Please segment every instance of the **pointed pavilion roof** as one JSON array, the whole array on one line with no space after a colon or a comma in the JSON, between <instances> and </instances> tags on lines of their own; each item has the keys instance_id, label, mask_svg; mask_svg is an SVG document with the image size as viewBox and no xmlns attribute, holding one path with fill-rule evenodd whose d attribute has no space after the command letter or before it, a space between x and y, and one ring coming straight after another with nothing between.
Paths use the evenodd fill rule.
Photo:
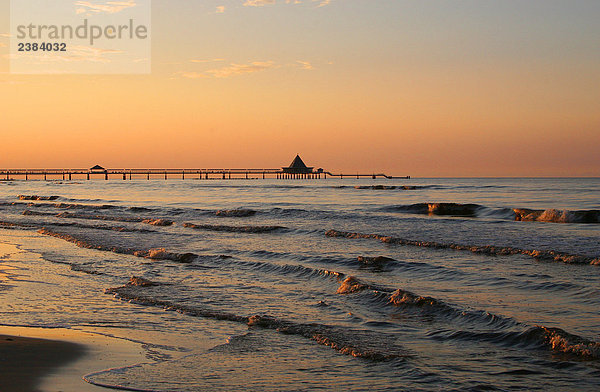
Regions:
<instances>
[{"instance_id":1,"label":"pointed pavilion roof","mask_svg":"<svg viewBox=\"0 0 600 392\"><path fill-rule=\"evenodd\" d=\"M303 161L299 155L296 155L296 156L290 165L289 168L294 169L308 169L308 168Z\"/></svg>"},{"instance_id":2,"label":"pointed pavilion roof","mask_svg":"<svg viewBox=\"0 0 600 392\"><path fill-rule=\"evenodd\" d=\"M304 174L311 173L313 169L313 167L307 167L305 163L302 160L299 155L296 155L296 156L292 162L289 167L284 167L282 168L285 173L289 173Z\"/></svg>"},{"instance_id":3,"label":"pointed pavilion roof","mask_svg":"<svg viewBox=\"0 0 600 392\"><path fill-rule=\"evenodd\" d=\"M96 165L89 170L105 170L105 168L103 168L103 167L99 165Z\"/></svg>"}]
</instances>

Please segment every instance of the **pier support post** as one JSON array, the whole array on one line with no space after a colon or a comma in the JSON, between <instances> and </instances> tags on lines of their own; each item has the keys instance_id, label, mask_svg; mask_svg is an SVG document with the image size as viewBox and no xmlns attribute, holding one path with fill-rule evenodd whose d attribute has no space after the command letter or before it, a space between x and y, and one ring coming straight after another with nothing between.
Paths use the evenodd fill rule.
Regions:
<instances>
[{"instance_id":1,"label":"pier support post","mask_svg":"<svg viewBox=\"0 0 600 392\"><path fill-rule=\"evenodd\" d=\"M126 181L127 178L125 170L122 175L123 180Z\"/></svg>"},{"instance_id":2,"label":"pier support post","mask_svg":"<svg viewBox=\"0 0 600 392\"><path fill-rule=\"evenodd\" d=\"M109 175L107 171L105 173L105 180L108 181L109 179Z\"/></svg>"},{"instance_id":3,"label":"pier support post","mask_svg":"<svg viewBox=\"0 0 600 392\"><path fill-rule=\"evenodd\" d=\"M25 180L28 181L28 172L26 172L25 175Z\"/></svg>"},{"instance_id":4,"label":"pier support post","mask_svg":"<svg viewBox=\"0 0 600 392\"><path fill-rule=\"evenodd\" d=\"M45 172L43 173L44 177L44 181L48 180L47 179L47 173ZM7 176L8 178L8 173Z\"/></svg>"},{"instance_id":5,"label":"pier support post","mask_svg":"<svg viewBox=\"0 0 600 392\"><path fill-rule=\"evenodd\" d=\"M150 180L150 173L148 170L147 175L147 180Z\"/></svg>"},{"instance_id":6,"label":"pier support post","mask_svg":"<svg viewBox=\"0 0 600 392\"><path fill-rule=\"evenodd\" d=\"M89 182L90 178L90 174L88 171L87 175L87 179Z\"/></svg>"}]
</instances>

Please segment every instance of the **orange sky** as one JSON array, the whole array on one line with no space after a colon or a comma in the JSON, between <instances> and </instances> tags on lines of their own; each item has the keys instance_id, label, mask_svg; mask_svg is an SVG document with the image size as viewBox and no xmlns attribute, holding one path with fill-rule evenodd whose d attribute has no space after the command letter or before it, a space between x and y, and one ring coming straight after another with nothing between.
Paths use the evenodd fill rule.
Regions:
<instances>
[{"instance_id":1,"label":"orange sky","mask_svg":"<svg viewBox=\"0 0 600 392\"><path fill-rule=\"evenodd\" d=\"M598 10L597 2L533 1L515 13L518 3L477 6L471 2L445 10L437 3L344 0L290 4L280 1L262 6L244 6L244 1L230 0L197 5L182 1L154 2L152 75L11 75L5 57L0 69L0 134L3 140L0 167L88 167L97 163L107 167L276 167L287 164L299 152L308 164L334 171L383 171L397 175L434 176L600 176L600 114L600 72L597 39L600 29L589 15ZM0 36L0 51L7 50L8 38ZM0 24L0 33L10 29L6 20ZM542 21L527 19L535 13Z\"/></svg>"}]
</instances>

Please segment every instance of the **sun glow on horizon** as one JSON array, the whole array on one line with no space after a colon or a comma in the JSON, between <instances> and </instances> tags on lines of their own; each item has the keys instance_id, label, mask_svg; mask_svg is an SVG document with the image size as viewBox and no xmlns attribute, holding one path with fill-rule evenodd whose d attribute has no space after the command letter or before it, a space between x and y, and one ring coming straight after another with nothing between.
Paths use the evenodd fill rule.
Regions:
<instances>
[{"instance_id":1,"label":"sun glow on horizon","mask_svg":"<svg viewBox=\"0 0 600 392\"><path fill-rule=\"evenodd\" d=\"M600 4L591 1L471 2L449 5L432 2L335 1L271 2L228 1L197 3L178 0L153 4L152 75L11 75L5 57L0 64L0 98L3 153L0 158L0 168L89 167L97 162L109 167L279 167L299 151L308 163L334 171L373 171L416 176L599 176L600 116L596 106L600 99L600 58L594 38L600 31L594 17L600 12ZM0 22L0 51L7 50L8 19Z\"/></svg>"}]
</instances>

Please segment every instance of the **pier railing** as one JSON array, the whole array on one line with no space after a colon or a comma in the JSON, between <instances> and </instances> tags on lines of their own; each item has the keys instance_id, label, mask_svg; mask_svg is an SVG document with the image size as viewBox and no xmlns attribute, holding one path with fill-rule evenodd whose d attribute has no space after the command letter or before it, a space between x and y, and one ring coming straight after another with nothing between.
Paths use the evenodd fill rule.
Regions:
<instances>
[{"instance_id":1,"label":"pier railing","mask_svg":"<svg viewBox=\"0 0 600 392\"><path fill-rule=\"evenodd\" d=\"M400 177L390 176L382 173L360 174L336 174L326 171L315 171L304 173L298 173L288 172L281 169L262 169L258 168L244 169L237 168L229 169L218 168L214 169L141 169L104 169L100 170L82 169L0 169L0 180L22 179L27 180L34 178L47 180L52 179L72 180L76 178L89 180L97 178L108 180L112 178L120 178L124 180L131 180L135 178L145 178L149 180L153 178L162 178L167 179L175 177L183 179L255 179L259 178L296 179L307 179L348 178L384 178L388 179L401 178L410 178L410 176Z\"/></svg>"}]
</instances>

